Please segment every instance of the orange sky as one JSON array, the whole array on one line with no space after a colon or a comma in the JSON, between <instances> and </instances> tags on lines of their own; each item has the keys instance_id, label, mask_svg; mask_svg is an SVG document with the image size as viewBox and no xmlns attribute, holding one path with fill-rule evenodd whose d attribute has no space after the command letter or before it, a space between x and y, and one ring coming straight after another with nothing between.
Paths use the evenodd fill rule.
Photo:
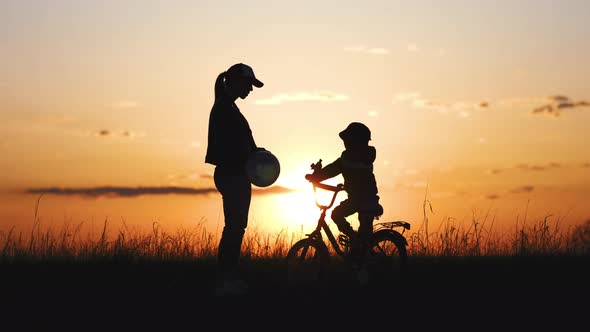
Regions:
<instances>
[{"instance_id":1,"label":"orange sky","mask_svg":"<svg viewBox=\"0 0 590 332\"><path fill-rule=\"evenodd\" d=\"M442 1L366 1L355 3L302 1L292 4L264 1L206 1L193 2L167 1L26 2L9 0L0 3L0 189L0 227L30 226L38 194L22 194L31 189L46 191L39 214L48 224L110 219L148 226L156 218L171 227L194 224L203 218L213 230L219 225L221 201L211 183L212 166L204 163L208 118L216 75L237 61L250 64L265 85L237 103L249 121L258 144L272 151L281 160L282 172L275 186L258 192L252 202L251 223L269 231L313 224L317 215L310 186L303 177L312 161L337 159L343 147L337 135L350 121L362 121L371 128L377 153L375 171L385 212L383 219L406 219L419 226L425 194L434 207L433 223L451 217L468 222L474 216L490 210L498 226L511 228L521 215L558 218L570 225L590 219L590 153L587 126L590 121L590 46L587 42L590 5L587 1L567 1L567 7L552 1ZM115 187L113 195L131 189L136 196L121 198L109 196L85 197L99 187ZM71 191L66 195L45 190L53 187ZM178 187L190 190L188 194L178 194Z\"/></svg>"}]
</instances>

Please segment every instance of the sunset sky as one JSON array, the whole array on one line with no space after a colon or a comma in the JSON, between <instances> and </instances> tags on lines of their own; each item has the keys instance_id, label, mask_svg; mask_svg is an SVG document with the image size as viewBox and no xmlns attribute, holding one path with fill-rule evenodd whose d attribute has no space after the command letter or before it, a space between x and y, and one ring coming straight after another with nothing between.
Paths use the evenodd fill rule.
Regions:
<instances>
[{"instance_id":1,"label":"sunset sky","mask_svg":"<svg viewBox=\"0 0 590 332\"><path fill-rule=\"evenodd\" d=\"M221 200L212 183L213 166L203 163L207 142L207 125L216 75L238 61L250 64L264 86L237 103L250 123L257 144L273 152L281 161L281 175L274 186L256 189L250 213L251 228L267 231L312 226L318 215L311 186L304 178L311 164L321 158L325 164L337 158L344 147L337 134L351 121L363 122L371 128L377 155L375 172L385 212L382 221L404 219L419 227L425 198L433 205L432 223L437 227L446 217L469 223L473 219L495 218L496 227L512 228L527 215L530 221L550 215L550 221L576 224L590 219L590 62L590 1L466 1L255 1L124 1L0 0L0 228L32 226L37 198L42 193L38 214L45 223L122 221L149 227L156 220L173 229L203 222L218 230L222 221Z\"/></svg>"}]
</instances>

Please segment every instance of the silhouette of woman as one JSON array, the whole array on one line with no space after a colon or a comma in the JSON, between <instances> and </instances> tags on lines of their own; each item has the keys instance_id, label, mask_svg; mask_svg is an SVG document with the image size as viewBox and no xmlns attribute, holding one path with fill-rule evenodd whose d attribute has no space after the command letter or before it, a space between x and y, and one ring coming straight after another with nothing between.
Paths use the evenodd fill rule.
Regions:
<instances>
[{"instance_id":1,"label":"silhouette of woman","mask_svg":"<svg viewBox=\"0 0 590 332\"><path fill-rule=\"evenodd\" d=\"M215 100L210 113L208 131L208 143L205 162L216 166L214 173L215 186L222 196L224 216L224 226L217 253L218 281L216 293L221 295L225 294L240 293L247 291L247 284L239 278L238 268L241 252L241 245L248 222L248 216L251 199L251 183L247 175L245 166L249 154L262 148L257 147L248 122L235 103L238 98L245 99L253 89L253 85L260 89L264 84L256 78L251 67L241 62L233 65L226 71L219 74L215 83Z\"/></svg>"}]
</instances>

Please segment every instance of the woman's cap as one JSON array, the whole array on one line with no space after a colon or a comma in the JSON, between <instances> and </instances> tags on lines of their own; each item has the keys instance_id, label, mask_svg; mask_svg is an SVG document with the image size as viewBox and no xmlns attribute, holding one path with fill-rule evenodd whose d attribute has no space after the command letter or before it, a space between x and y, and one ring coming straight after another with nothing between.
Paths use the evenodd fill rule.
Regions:
<instances>
[{"instance_id":1,"label":"woman's cap","mask_svg":"<svg viewBox=\"0 0 590 332\"><path fill-rule=\"evenodd\" d=\"M256 87L259 88L263 87L264 83L256 78L252 68L244 63L238 63L231 66L226 72L226 78L244 78L250 80L251 84Z\"/></svg>"}]
</instances>

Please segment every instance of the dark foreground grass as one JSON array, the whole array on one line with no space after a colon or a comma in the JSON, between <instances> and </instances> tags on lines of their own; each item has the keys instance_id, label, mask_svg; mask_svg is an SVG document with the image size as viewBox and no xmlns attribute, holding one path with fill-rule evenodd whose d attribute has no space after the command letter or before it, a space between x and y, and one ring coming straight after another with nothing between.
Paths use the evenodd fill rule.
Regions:
<instances>
[{"instance_id":1,"label":"dark foreground grass","mask_svg":"<svg viewBox=\"0 0 590 332\"><path fill-rule=\"evenodd\" d=\"M529 324L544 322L566 315L571 318L561 324L571 323L587 312L590 293L590 258L585 256L471 257L423 257L411 257L407 274L385 281L373 282L361 287L344 263L334 259L323 282L294 286L287 283L285 261L277 258L246 259L242 261L243 274L251 288L249 294L229 297L214 296L215 262L212 258L178 262L111 260L80 262L23 261L0 265L2 304L2 313L7 318L21 317L18 322L24 325L35 323L58 324L79 319L96 324L130 324L136 327L158 323L202 326L207 323L222 324L236 323L235 319L244 324L267 324L271 321L293 319L292 324L318 319L326 324L351 320L351 325L361 317L371 320L383 315L388 319L402 320L423 316L464 321L476 317L496 322L512 317L530 320Z\"/></svg>"}]
</instances>

